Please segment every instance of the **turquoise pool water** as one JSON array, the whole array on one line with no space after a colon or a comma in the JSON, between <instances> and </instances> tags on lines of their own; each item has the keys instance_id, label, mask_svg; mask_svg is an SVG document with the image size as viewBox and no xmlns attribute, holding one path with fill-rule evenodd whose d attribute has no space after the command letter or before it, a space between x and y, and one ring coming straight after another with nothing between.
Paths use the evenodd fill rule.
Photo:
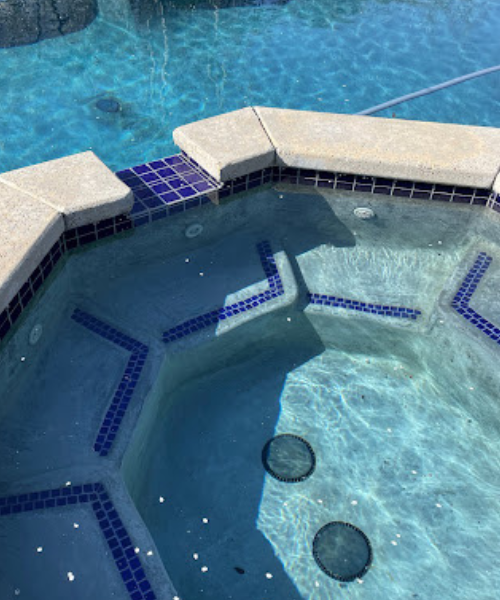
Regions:
<instances>
[{"instance_id":1,"label":"turquoise pool water","mask_svg":"<svg viewBox=\"0 0 500 600\"><path fill-rule=\"evenodd\" d=\"M390 99L500 62L500 50L497 41L500 24L500 4L495 0L432 0L410 1L341 0L291 0L286 4L209 9L184 2L159 3L142 1L132 11L127 1L101 2L101 14L86 30L63 38L49 40L30 46L0 50L0 84L2 91L0 118L0 172L88 149L94 150L110 167L116 170L174 152L171 130L184 123L251 105L263 105L334 112L353 113ZM385 116L500 127L500 73L496 73L380 113ZM111 96L119 100L123 109L116 113L100 112L95 105L99 98Z\"/></svg>"}]
</instances>

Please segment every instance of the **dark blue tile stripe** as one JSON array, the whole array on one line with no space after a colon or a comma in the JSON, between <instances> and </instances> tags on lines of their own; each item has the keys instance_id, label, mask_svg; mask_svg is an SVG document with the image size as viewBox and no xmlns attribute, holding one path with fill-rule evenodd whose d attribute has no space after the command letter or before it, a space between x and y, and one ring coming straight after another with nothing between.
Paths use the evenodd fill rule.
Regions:
<instances>
[{"instance_id":1,"label":"dark blue tile stripe","mask_svg":"<svg viewBox=\"0 0 500 600\"><path fill-rule=\"evenodd\" d=\"M500 212L500 194L498 194L492 191L488 202L488 206L496 212Z\"/></svg>"},{"instance_id":2,"label":"dark blue tile stripe","mask_svg":"<svg viewBox=\"0 0 500 600\"><path fill-rule=\"evenodd\" d=\"M131 229L133 225L131 219L124 214L113 218L107 219L66 231L43 258L40 263L28 278L20 290L11 301L6 309L0 312L0 342L5 338L35 295L49 277L60 259L69 251L95 241L110 237Z\"/></svg>"},{"instance_id":3,"label":"dark blue tile stripe","mask_svg":"<svg viewBox=\"0 0 500 600\"><path fill-rule=\"evenodd\" d=\"M469 322L495 342L500 344L500 329L483 317L469 306L470 301L480 282L492 261L492 258L482 251L478 256L474 264L464 279L460 287L451 304L453 308Z\"/></svg>"},{"instance_id":4,"label":"dark blue tile stripe","mask_svg":"<svg viewBox=\"0 0 500 600\"><path fill-rule=\"evenodd\" d=\"M309 293L309 299L312 304L327 306L338 307L366 313L399 318L416 320L419 315L421 315L421 311L416 309L369 303L347 299L328 295L313 293Z\"/></svg>"},{"instance_id":5,"label":"dark blue tile stripe","mask_svg":"<svg viewBox=\"0 0 500 600\"><path fill-rule=\"evenodd\" d=\"M480 281L484 275L492 260L492 258L488 256L484 252L480 252L474 264L464 279L459 289L452 302L452 306L455 307L464 304L467 306Z\"/></svg>"},{"instance_id":6,"label":"dark blue tile stripe","mask_svg":"<svg viewBox=\"0 0 500 600\"><path fill-rule=\"evenodd\" d=\"M398 197L460 203L486 206L488 202L492 202L490 190L484 189L428 183L377 177L358 174L348 174L287 167L274 167L252 173L224 183L223 187L219 193L219 198L223 199L234 194L248 191L253 188L266 183L277 182L336 190L342 190L386 195Z\"/></svg>"},{"instance_id":7,"label":"dark blue tile stripe","mask_svg":"<svg viewBox=\"0 0 500 600\"><path fill-rule=\"evenodd\" d=\"M148 347L140 342L120 332L89 314L79 309L74 310L72 317L75 321L98 335L130 352L130 356L122 378L116 390L112 401L103 420L94 444L94 449L101 456L106 456L110 450L138 382L148 354Z\"/></svg>"},{"instance_id":8,"label":"dark blue tile stripe","mask_svg":"<svg viewBox=\"0 0 500 600\"><path fill-rule=\"evenodd\" d=\"M222 185L206 172L190 157L182 153L120 171L115 174L134 192L134 205L130 215L136 226L145 223L198 206L209 201L206 194L219 190Z\"/></svg>"},{"instance_id":9,"label":"dark blue tile stripe","mask_svg":"<svg viewBox=\"0 0 500 600\"><path fill-rule=\"evenodd\" d=\"M90 503L103 535L107 543L131 600L156 600L156 596L153 591L124 524L117 512L103 484L95 483L79 485L71 485L52 489L6 497L0 497L0 516L3 516L38 510Z\"/></svg>"},{"instance_id":10,"label":"dark blue tile stripe","mask_svg":"<svg viewBox=\"0 0 500 600\"><path fill-rule=\"evenodd\" d=\"M224 320L253 309L266 302L283 294L284 290L281 278L277 268L271 247L268 241L264 241L257 244L257 250L269 285L269 289L246 299L224 307L219 308L188 320L164 332L162 338L165 343L169 343L177 340Z\"/></svg>"}]
</instances>

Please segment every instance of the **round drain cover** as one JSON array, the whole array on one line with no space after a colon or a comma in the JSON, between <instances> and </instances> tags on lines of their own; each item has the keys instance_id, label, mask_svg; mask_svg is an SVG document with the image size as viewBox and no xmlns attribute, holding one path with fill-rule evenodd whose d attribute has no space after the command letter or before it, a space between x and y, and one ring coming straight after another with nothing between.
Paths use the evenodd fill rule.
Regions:
<instances>
[{"instance_id":1,"label":"round drain cover","mask_svg":"<svg viewBox=\"0 0 500 600\"><path fill-rule=\"evenodd\" d=\"M360 529L349 523L337 521L326 524L317 533L313 542L313 555L318 565L325 574L339 581L348 582L360 578L367 572L372 560L372 551L369 539Z\"/></svg>"},{"instance_id":2,"label":"round drain cover","mask_svg":"<svg viewBox=\"0 0 500 600\"><path fill-rule=\"evenodd\" d=\"M96 103L96 107L103 112L111 113L115 113L121 111L121 106L119 102L115 99L111 97L107 97L99 99Z\"/></svg>"},{"instance_id":3,"label":"round drain cover","mask_svg":"<svg viewBox=\"0 0 500 600\"><path fill-rule=\"evenodd\" d=\"M283 434L275 437L268 441L264 447L262 453L262 460L264 467L269 474L280 481L285 482L300 482L306 479L314 472L316 461L314 452L310 444L304 439L296 435L290 434Z\"/></svg>"}]
</instances>

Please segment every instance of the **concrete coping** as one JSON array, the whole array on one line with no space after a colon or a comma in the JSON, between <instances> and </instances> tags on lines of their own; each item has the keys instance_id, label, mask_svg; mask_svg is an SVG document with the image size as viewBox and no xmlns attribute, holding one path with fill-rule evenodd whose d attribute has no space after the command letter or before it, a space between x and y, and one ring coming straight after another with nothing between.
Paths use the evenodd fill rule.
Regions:
<instances>
[{"instance_id":1,"label":"concrete coping","mask_svg":"<svg viewBox=\"0 0 500 600\"><path fill-rule=\"evenodd\" d=\"M271 166L275 163L275 149L261 123L255 109L249 107L182 126L174 130L173 134L174 142L187 154L197 162L209 173L219 181L226 181Z\"/></svg>"},{"instance_id":2,"label":"concrete coping","mask_svg":"<svg viewBox=\"0 0 500 600\"><path fill-rule=\"evenodd\" d=\"M133 193L91 152L86 152L5 173L0 175L0 311L4 310L64 231L70 229L116 216L130 211L133 203Z\"/></svg>"},{"instance_id":3,"label":"concrete coping","mask_svg":"<svg viewBox=\"0 0 500 600\"><path fill-rule=\"evenodd\" d=\"M494 193L500 195L500 172L495 179L493 184L492 189Z\"/></svg>"},{"instance_id":4,"label":"concrete coping","mask_svg":"<svg viewBox=\"0 0 500 600\"><path fill-rule=\"evenodd\" d=\"M261 107L253 107L232 112L179 127L174 132L174 141L213 176L222 182L268 166L282 166L467 187L491 189L500 169L500 129L492 128L353 115L336 114Z\"/></svg>"}]
</instances>

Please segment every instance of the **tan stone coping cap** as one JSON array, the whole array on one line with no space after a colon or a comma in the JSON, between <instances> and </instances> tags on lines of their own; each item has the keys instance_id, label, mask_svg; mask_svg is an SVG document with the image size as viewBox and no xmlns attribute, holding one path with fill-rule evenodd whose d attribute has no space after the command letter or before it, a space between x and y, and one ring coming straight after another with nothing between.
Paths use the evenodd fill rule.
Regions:
<instances>
[{"instance_id":1,"label":"tan stone coping cap","mask_svg":"<svg viewBox=\"0 0 500 600\"><path fill-rule=\"evenodd\" d=\"M72 228L110 218L130 211L133 203L133 193L93 152L88 151L9 172L0 175L0 182L26 193L52 207L64 215L66 229Z\"/></svg>"},{"instance_id":2,"label":"tan stone coping cap","mask_svg":"<svg viewBox=\"0 0 500 600\"><path fill-rule=\"evenodd\" d=\"M8 304L36 268L47 253L57 241L64 230L64 221L62 216L58 211L22 192L0 182L0 312L5 309Z\"/></svg>"},{"instance_id":3,"label":"tan stone coping cap","mask_svg":"<svg viewBox=\"0 0 500 600\"><path fill-rule=\"evenodd\" d=\"M132 208L133 195L130 189L122 182L91 152L86 152L5 173L0 175L0 312L6 307L65 230L116 216L127 212Z\"/></svg>"},{"instance_id":4,"label":"tan stone coping cap","mask_svg":"<svg viewBox=\"0 0 500 600\"><path fill-rule=\"evenodd\" d=\"M208 172L219 181L226 181L273 165L275 160L275 150L262 126L253 108L250 107L185 125L174 130L173 135L175 143Z\"/></svg>"},{"instance_id":5,"label":"tan stone coping cap","mask_svg":"<svg viewBox=\"0 0 500 600\"><path fill-rule=\"evenodd\" d=\"M500 194L500 172L495 179L495 180L492 187L493 191L497 194Z\"/></svg>"},{"instance_id":6,"label":"tan stone coping cap","mask_svg":"<svg viewBox=\"0 0 500 600\"><path fill-rule=\"evenodd\" d=\"M338 114L258 107L233 112L180 127L174 131L174 141L215 177L223 181L268 166L275 165L443 184L490 189L500 169L500 129L493 128ZM275 148L276 160L270 164L271 151L270 146ZM262 167L257 155L260 151ZM259 124L263 132L258 132Z\"/></svg>"}]
</instances>

